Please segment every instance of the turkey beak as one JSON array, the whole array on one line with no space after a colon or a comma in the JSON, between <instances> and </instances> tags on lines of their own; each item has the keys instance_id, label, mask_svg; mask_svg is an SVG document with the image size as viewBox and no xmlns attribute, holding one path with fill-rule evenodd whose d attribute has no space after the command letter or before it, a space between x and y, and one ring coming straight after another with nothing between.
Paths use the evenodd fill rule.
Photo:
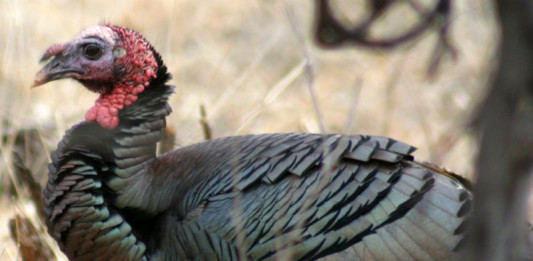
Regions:
<instances>
[{"instance_id":1,"label":"turkey beak","mask_svg":"<svg viewBox=\"0 0 533 261\"><path fill-rule=\"evenodd\" d=\"M72 64L68 56L56 55L53 59L44 66L41 70L36 73L32 87L36 87L52 81L67 78L71 78L79 76L83 74L83 71Z\"/></svg>"}]
</instances>

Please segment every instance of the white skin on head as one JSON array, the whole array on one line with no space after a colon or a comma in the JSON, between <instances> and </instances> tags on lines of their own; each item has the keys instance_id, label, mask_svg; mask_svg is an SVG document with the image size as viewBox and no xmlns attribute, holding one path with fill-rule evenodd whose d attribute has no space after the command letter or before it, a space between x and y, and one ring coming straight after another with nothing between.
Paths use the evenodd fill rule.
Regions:
<instances>
[{"instance_id":1,"label":"white skin on head","mask_svg":"<svg viewBox=\"0 0 533 261\"><path fill-rule=\"evenodd\" d=\"M85 30L70 42L64 45L67 48L60 55L69 56L69 60L62 65L66 67L78 68L82 73L71 75L71 78L78 80L90 90L97 92L102 92L112 83L115 59L117 54L113 48L117 42L118 35L111 29L106 26L94 26ZM83 52L83 47L90 45L97 45L101 49L102 55L96 59L90 59L80 53Z\"/></svg>"},{"instance_id":2,"label":"white skin on head","mask_svg":"<svg viewBox=\"0 0 533 261\"><path fill-rule=\"evenodd\" d=\"M95 36L100 38L111 45L115 45L116 41L115 39L116 35L116 33L108 27L106 26L94 26L86 29L75 38L73 39L72 43L76 42L78 40L89 37Z\"/></svg>"},{"instance_id":3,"label":"white skin on head","mask_svg":"<svg viewBox=\"0 0 533 261\"><path fill-rule=\"evenodd\" d=\"M118 113L124 106L128 106L137 100L137 95L143 91L145 87L149 85L150 79L156 77L157 64L147 42L143 40L141 35L125 28L119 28L111 26L93 26L83 31L70 42L51 46L44 54L42 60L54 57L42 70L37 73L34 86L38 86L50 81L67 78L71 78L78 81L90 90L102 94L95 102L95 106L86 113L86 121L96 121L104 128L113 129L119 124Z\"/></svg>"}]
</instances>

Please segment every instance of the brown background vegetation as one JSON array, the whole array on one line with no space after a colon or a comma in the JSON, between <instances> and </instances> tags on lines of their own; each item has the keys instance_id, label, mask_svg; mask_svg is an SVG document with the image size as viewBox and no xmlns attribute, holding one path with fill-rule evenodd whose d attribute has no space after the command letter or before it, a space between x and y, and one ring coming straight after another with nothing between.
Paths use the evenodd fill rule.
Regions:
<instances>
[{"instance_id":1,"label":"brown background vegetation","mask_svg":"<svg viewBox=\"0 0 533 261\"><path fill-rule=\"evenodd\" d=\"M178 86L170 101L174 111L167 122L176 132L177 147L204 140L199 120L199 105L204 104L215 137L240 134L282 132L320 132L320 121L328 132L373 134L392 137L420 148L415 155L419 160L430 161L467 176L471 175L476 148L465 126L491 77L498 32L490 5L484 0L455 1L451 29L451 38L458 51L458 62L445 61L435 80L428 80L425 73L437 36L429 33L393 52L354 48L331 51L318 49L312 41L313 1L303 0L174 1L60 1L0 0L0 129L4 138L0 142L0 174L2 199L0 205L0 260L19 260L15 246L9 237L6 221L16 213L30 217L35 215L25 191L14 177L11 152L16 146L14 133L21 129L37 129L35 150L28 164L39 180L44 183L49 150L54 149L64 130L83 119L83 114L94 102L96 95L87 91L72 81L59 81L34 89L30 89L34 74L39 68L38 60L47 47L55 43L68 41L86 27L101 23L112 23L126 26L141 32L162 55L174 78L171 83ZM371 32L376 35L397 34L417 21L408 8L399 6ZM365 9L362 0L337 1L339 14L349 21L357 21ZM321 119L316 115L304 66L309 57L313 70L312 79ZM304 43L298 41L288 16L295 21L296 29L304 33ZM309 56L303 56L307 48Z\"/></svg>"}]
</instances>

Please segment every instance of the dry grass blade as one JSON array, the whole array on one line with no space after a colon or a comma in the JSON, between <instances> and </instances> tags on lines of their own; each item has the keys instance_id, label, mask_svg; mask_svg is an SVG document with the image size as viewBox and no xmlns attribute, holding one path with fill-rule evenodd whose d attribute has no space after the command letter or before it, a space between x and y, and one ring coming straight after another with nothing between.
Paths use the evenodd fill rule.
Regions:
<instances>
[{"instance_id":1,"label":"dry grass blade","mask_svg":"<svg viewBox=\"0 0 533 261\"><path fill-rule=\"evenodd\" d=\"M44 224L39 221L29 201L29 191L18 176L12 151L18 147L13 132L34 127L44 134L40 136L43 147L36 150L41 159L26 155L24 149L19 151L37 182L43 184L47 171L38 171L35 166L40 161L48 163L48 152L55 149L65 130L81 120L87 108L93 105L96 95L89 94L72 81L55 82L46 87L29 90L33 75L39 68L38 59L50 44L66 41L83 29L105 21L130 27L142 33L162 54L174 78L171 83L178 87L170 102L174 110L167 122L168 126L158 149L161 153L173 149L178 142L186 145L202 141L205 135L198 121L198 107L201 102L207 106L209 127L216 130L216 136L228 136L237 130L241 134L308 130L319 133L319 122L331 131L351 133L386 135L419 147L416 157L422 160L428 159L430 141L436 158L440 157L440 149L445 150L442 164L459 173L468 173L472 168L472 141L462 132L454 132L452 137L435 140L454 130L450 120L457 118L474 105L492 71L490 66L499 34L493 18L494 12L488 1L453 1L453 29L449 33L461 57L454 66L441 66L439 75L431 85L418 79L427 71L426 63L435 46L436 33L422 35L414 48L408 45L397 51L414 58L398 64L398 52L378 52L374 49L346 48L332 51L315 48L311 38L315 1L304 0L262 1L236 0L229 5L224 1L211 1L199 4L195 1L162 1L157 4L144 0L116 2L68 1L0 1L0 42L0 122L8 122L14 128L0 143L0 174L3 200L0 204L0 260L21 260L17 247L10 238L7 221L17 213L32 220L38 230L44 230ZM381 18L376 32L401 32L410 27L402 22L424 14L430 1L406 0L408 11L419 10L411 15L400 14L402 24ZM384 102L387 85L393 72L391 66L402 66L397 88L387 97L396 103L388 108ZM58 259L65 260L53 238L42 234L42 242L53 248ZM431 136L424 135L419 125L419 113L425 117ZM353 5L371 2L348 0ZM26 198L12 197L21 192ZM55 126L49 133L44 126ZM421 103L422 111L412 104ZM359 79L364 79L364 86L359 86ZM342 1L327 0L334 5ZM386 11L392 11L397 7L391 6Z\"/></svg>"},{"instance_id":2,"label":"dry grass blade","mask_svg":"<svg viewBox=\"0 0 533 261\"><path fill-rule=\"evenodd\" d=\"M353 89L353 101L350 106L346 117L346 120L343 133L350 133L350 132L355 125L356 121L356 112L357 106L359 102L360 94L363 86L361 78L357 78L355 83L352 89Z\"/></svg>"},{"instance_id":3,"label":"dry grass blade","mask_svg":"<svg viewBox=\"0 0 533 261\"><path fill-rule=\"evenodd\" d=\"M400 78L402 70L400 65L400 68L393 68L392 74L389 78L386 86L385 99L385 106L386 108L384 112L385 114L383 118L384 119L382 128L382 132L386 135L388 134L391 128L392 123L390 119L396 105L396 101L393 99L395 90L397 86L398 80ZM405 57L401 62L405 62Z\"/></svg>"},{"instance_id":4,"label":"dry grass blade","mask_svg":"<svg viewBox=\"0 0 533 261\"><path fill-rule=\"evenodd\" d=\"M291 5L287 2L285 2L286 15L288 19L291 28L298 41L303 56L305 60L305 70L307 78L307 84L313 107L319 127L321 133L326 133L326 129L317 97L315 86L315 72L312 61L310 53L306 43L304 35L301 30L301 26L298 25Z\"/></svg>"},{"instance_id":5,"label":"dry grass blade","mask_svg":"<svg viewBox=\"0 0 533 261\"><path fill-rule=\"evenodd\" d=\"M255 57L251 64L249 64L244 72L242 72L238 78L234 81L231 84L224 92L214 105L212 109L211 108L212 113L210 117L212 117L217 114L221 106L223 106L227 101L240 87L244 85L244 84L261 63L266 55L272 48L276 42L278 37L279 36L275 35L270 39L270 41L265 44L261 53Z\"/></svg>"},{"instance_id":6,"label":"dry grass blade","mask_svg":"<svg viewBox=\"0 0 533 261\"><path fill-rule=\"evenodd\" d=\"M442 135L436 140L432 156L433 163L438 165L442 164L443 160L450 152L459 141L462 135L468 130L466 125L463 123L455 123L448 128L449 130Z\"/></svg>"},{"instance_id":7,"label":"dry grass blade","mask_svg":"<svg viewBox=\"0 0 533 261\"><path fill-rule=\"evenodd\" d=\"M239 133L259 115L264 108L274 101L287 87L302 74L306 64L306 61L303 61L298 64L290 71L277 83L270 89L262 103L252 110L252 112L247 115L241 123L240 123L235 131L235 135Z\"/></svg>"},{"instance_id":8,"label":"dry grass blade","mask_svg":"<svg viewBox=\"0 0 533 261\"><path fill-rule=\"evenodd\" d=\"M9 227L12 239L18 244L20 253L22 260L27 261L39 261L56 260L53 256L52 251L48 245L43 243L41 236L42 232L37 229L33 224L29 218L21 217L18 213L14 218L10 219L9 223Z\"/></svg>"},{"instance_id":9,"label":"dry grass blade","mask_svg":"<svg viewBox=\"0 0 533 261\"><path fill-rule=\"evenodd\" d=\"M201 115L200 124L201 124L204 135L204 139L206 140L210 140L213 138L212 134L212 130L207 119L207 115L204 104L200 105L200 117Z\"/></svg>"},{"instance_id":10,"label":"dry grass blade","mask_svg":"<svg viewBox=\"0 0 533 261\"><path fill-rule=\"evenodd\" d=\"M45 221L44 204L42 193L43 189L40 183L35 180L34 175L31 171L26 165L24 161L18 152L13 151L13 163L16 171L15 172L22 182L28 189L33 203L41 221Z\"/></svg>"}]
</instances>

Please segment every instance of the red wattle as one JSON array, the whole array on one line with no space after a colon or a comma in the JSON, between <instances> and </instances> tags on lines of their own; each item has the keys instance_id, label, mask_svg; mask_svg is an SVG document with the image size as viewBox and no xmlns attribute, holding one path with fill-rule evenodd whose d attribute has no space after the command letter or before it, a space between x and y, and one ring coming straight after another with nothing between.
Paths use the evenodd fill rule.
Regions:
<instances>
[{"instance_id":1,"label":"red wattle","mask_svg":"<svg viewBox=\"0 0 533 261\"><path fill-rule=\"evenodd\" d=\"M144 91L149 85L152 78L157 78L156 73L158 65L148 42L145 41L140 34L123 27L117 27L109 25L108 27L117 33L122 41L118 42L117 47L125 48L126 54L122 57L117 59L115 64L123 68L125 76L116 83L114 85L111 93L102 93L99 98L95 101L95 105L86 113L85 117L87 121L96 121L103 127L107 129L113 129L117 127L119 123L119 111L132 104L138 100L138 95Z\"/></svg>"}]
</instances>

